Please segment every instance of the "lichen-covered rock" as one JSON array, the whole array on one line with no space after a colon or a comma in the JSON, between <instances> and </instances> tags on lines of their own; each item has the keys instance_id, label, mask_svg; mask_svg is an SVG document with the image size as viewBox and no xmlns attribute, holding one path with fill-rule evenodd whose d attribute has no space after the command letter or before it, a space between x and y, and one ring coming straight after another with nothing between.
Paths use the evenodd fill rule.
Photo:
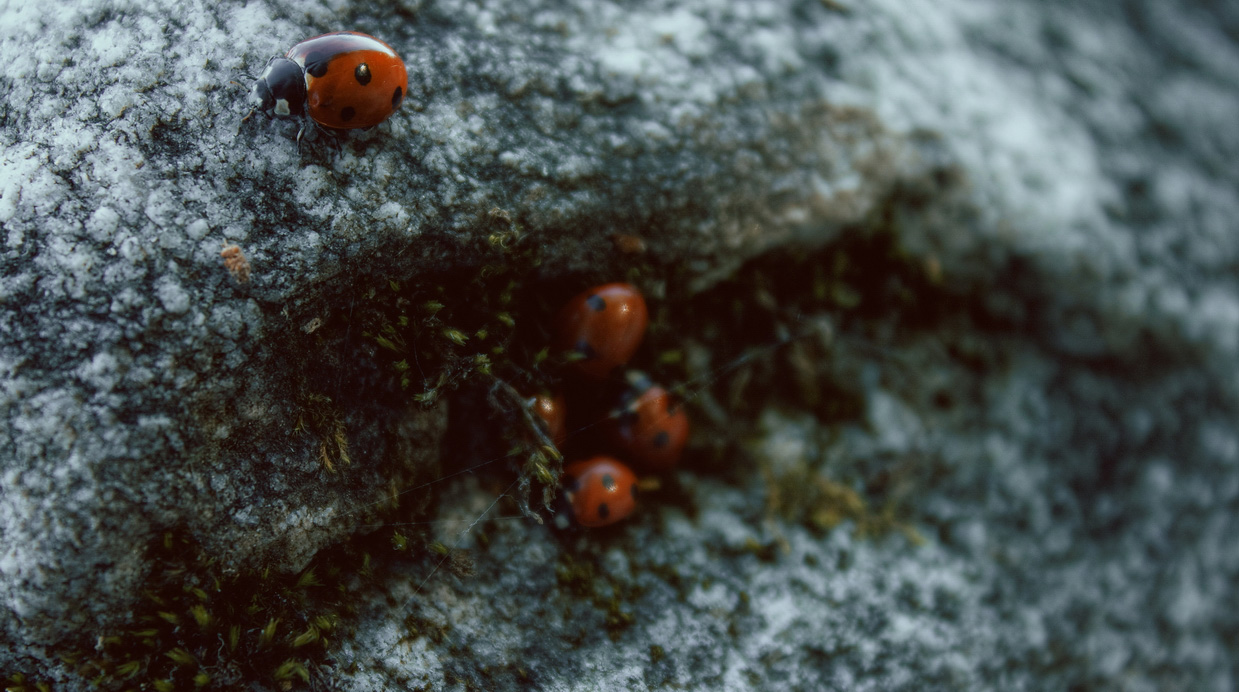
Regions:
<instances>
[{"instance_id":1,"label":"lichen-covered rock","mask_svg":"<svg viewBox=\"0 0 1239 692\"><path fill-rule=\"evenodd\" d=\"M1239 622L1225 607L1239 582L1239 437L1234 430L1239 324L1238 154L1239 15L1224 3L1054 3L971 0L577 3L526 2L161 4L138 1L6 6L0 13L0 594L0 668L75 690L89 679L277 687L330 679L344 688L1026 689L1084 687L1230 689L1239 671L1233 645ZM510 398L493 377L538 380L539 321L570 288L624 278L647 290L653 319L641 365L682 385L696 430L683 471L646 499L636 520L597 534L554 534L516 509L519 465L501 456ZM380 35L406 59L411 83L403 111L373 130L294 141L299 124L245 116L246 76L302 38L340 28ZM161 645L192 629L218 651L281 651L260 666L217 662L195 648L141 649L148 628ZM293 615L236 614L214 584L253 584ZM327 583L350 594L328 614L309 612L332 599L304 594ZM374 528L377 522L429 517L436 528ZM197 545L192 579L175 560L179 545Z\"/></svg>"},{"instance_id":2,"label":"lichen-covered rock","mask_svg":"<svg viewBox=\"0 0 1239 692\"><path fill-rule=\"evenodd\" d=\"M641 235L658 262L683 263L698 280L724 276L747 257L799 235L823 236L860 219L911 169L893 162L901 146L862 111L835 109L819 76L783 63L786 48L763 40L732 54L750 19L740 13L712 30L704 17L676 8L570 13L535 7L436 7L351 20L399 48L413 74L405 110L380 127L333 144L326 134L299 148L295 124L245 117L245 86L234 83L304 36L339 26L339 7L298 9L299 24L271 5L188 6L171 13L158 3L96 3L64 9L35 5L5 8L3 158L3 323L5 486L2 630L19 642L51 644L122 611L144 573L142 547L167 528L185 529L228 564L301 568L315 549L349 534L368 514L350 509L378 498L404 475L424 479L437 473L434 444L421 445L413 458L390 459L399 408L354 392L373 377L347 304L369 280L396 281L477 268L494 258L486 241L500 223L537 247L543 275L619 270L612 235ZM249 281L240 284L220 256L224 247L247 264ZM631 28L601 53L594 50L617 25Z\"/></svg>"}]
</instances>

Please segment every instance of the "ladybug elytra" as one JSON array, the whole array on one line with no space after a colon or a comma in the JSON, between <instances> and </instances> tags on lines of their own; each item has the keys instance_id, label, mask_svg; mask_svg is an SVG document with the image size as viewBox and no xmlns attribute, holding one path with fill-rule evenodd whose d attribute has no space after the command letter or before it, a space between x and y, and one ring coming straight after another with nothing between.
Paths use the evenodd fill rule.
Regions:
<instances>
[{"instance_id":1,"label":"ladybug elytra","mask_svg":"<svg viewBox=\"0 0 1239 692\"><path fill-rule=\"evenodd\" d=\"M602 527L619 521L630 515L636 507L637 478L631 470L621 462L609 456L598 456L570 464L563 470L568 480L565 486L565 494L576 522L585 527Z\"/></svg>"},{"instance_id":2,"label":"ladybug elytra","mask_svg":"<svg viewBox=\"0 0 1239 692\"><path fill-rule=\"evenodd\" d=\"M566 403L562 393L553 394L544 392L534 397L532 401L532 409L546 425L546 431L557 448L562 448L567 439L566 414Z\"/></svg>"},{"instance_id":3,"label":"ladybug elytra","mask_svg":"<svg viewBox=\"0 0 1239 692\"><path fill-rule=\"evenodd\" d=\"M629 283L612 283L595 287L579 294L569 301L558 314L552 347L557 351L573 353L579 358L570 364L577 371L593 379L604 379L630 359L641 344L648 321L647 307L641 293Z\"/></svg>"},{"instance_id":4,"label":"ladybug elytra","mask_svg":"<svg viewBox=\"0 0 1239 692\"><path fill-rule=\"evenodd\" d=\"M667 390L652 383L642 375L634 379L634 387L623 395L619 409L613 415L607 426L613 443L623 455L643 470L658 473L671 471L678 462L689 435L689 422L686 413Z\"/></svg>"}]
</instances>

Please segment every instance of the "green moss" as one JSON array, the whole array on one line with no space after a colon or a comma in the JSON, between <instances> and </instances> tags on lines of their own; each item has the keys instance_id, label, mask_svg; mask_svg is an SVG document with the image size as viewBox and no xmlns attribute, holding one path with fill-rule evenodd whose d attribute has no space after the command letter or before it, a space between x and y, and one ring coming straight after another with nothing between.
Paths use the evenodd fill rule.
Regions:
<instances>
[{"instance_id":1,"label":"green moss","mask_svg":"<svg viewBox=\"0 0 1239 692\"><path fill-rule=\"evenodd\" d=\"M831 367L842 347L837 337L873 339L870 330L875 324L894 325L896 334L932 329L947 315L960 308L960 299L943 290L941 273L927 259L913 256L903 249L894 230L880 225L846 232L835 242L817 249L787 249L769 253L745 265L734 277L689 300L676 300L674 283L667 292L674 294L656 308L648 339L654 353L661 354L647 366L656 381L691 382L689 393L709 392L727 415L727 425L745 421L772 404L813 412L825 425L856 420L865 409L857 372L843 372Z\"/></svg>"},{"instance_id":2,"label":"green moss","mask_svg":"<svg viewBox=\"0 0 1239 692\"><path fill-rule=\"evenodd\" d=\"M612 577L609 573L599 568L595 556L588 554L573 554L565 551L560 553L556 569L556 575L560 588L573 595L577 600L589 602L602 613L607 633L612 640L617 640L634 622L633 616L626 606L642 594L643 590L632 583ZM570 620L578 616L570 612L565 617Z\"/></svg>"},{"instance_id":3,"label":"green moss","mask_svg":"<svg viewBox=\"0 0 1239 692\"><path fill-rule=\"evenodd\" d=\"M3 689L7 692L51 692L53 688L49 682L32 676L28 676L22 673L15 673L10 675L4 680L5 684Z\"/></svg>"},{"instance_id":4,"label":"green moss","mask_svg":"<svg viewBox=\"0 0 1239 692\"><path fill-rule=\"evenodd\" d=\"M145 597L128 626L96 634L93 641L64 657L65 664L99 689L234 690L255 682L279 683L282 689L305 687L314 679L328 677L324 669L331 641L351 626L348 595L363 578L338 566L358 563L345 547L323 554L323 564L294 575L276 575L267 570L228 574L192 540L169 531L148 550L153 568L143 590Z\"/></svg>"},{"instance_id":5,"label":"green moss","mask_svg":"<svg viewBox=\"0 0 1239 692\"><path fill-rule=\"evenodd\" d=\"M656 644L650 645L649 650L650 658L652 663L657 664L665 658L666 652L662 646Z\"/></svg>"},{"instance_id":6,"label":"green moss","mask_svg":"<svg viewBox=\"0 0 1239 692\"><path fill-rule=\"evenodd\" d=\"M763 562L770 563L776 562L781 552L779 544L774 541L764 543L760 542L753 538L747 538L743 545L743 551L753 555Z\"/></svg>"},{"instance_id":7,"label":"green moss","mask_svg":"<svg viewBox=\"0 0 1239 692\"><path fill-rule=\"evenodd\" d=\"M705 293L681 300L674 280L668 287L669 298L655 308L647 342L655 356L644 364L656 381L686 383L677 390L686 399L695 432L684 467L747 482L754 470L763 474L769 491L768 508L772 514L823 532L852 521L861 535L878 536L896 532L918 541L908 519L915 481L890 484L883 479L890 474L857 463L836 479L825 476L815 459L795 468L770 469L747 449L751 440L760 438L759 418L770 409L811 412L824 435L848 425L864 427L867 405L863 372L896 378L898 393L908 393L913 406L942 410L948 403L897 359L915 338L940 340L945 362L953 357L955 340L943 337L951 320L967 319L975 308L971 296L948 291L949 283L936 259L912 254L901 245L897 196L864 226L848 230L827 246L811 249L784 249L763 255Z\"/></svg>"},{"instance_id":8,"label":"green moss","mask_svg":"<svg viewBox=\"0 0 1239 692\"><path fill-rule=\"evenodd\" d=\"M402 641L411 642L423 637L427 638L436 645L442 645L447 639L448 627L430 619L418 616L408 615L404 620L406 634Z\"/></svg>"},{"instance_id":9,"label":"green moss","mask_svg":"<svg viewBox=\"0 0 1239 692\"><path fill-rule=\"evenodd\" d=\"M327 471L335 471L337 464L344 465L351 463L348 448L348 435L341 413L331 398L323 394L308 390L308 386L299 390L297 400L299 411L294 430L310 434L317 439L317 457Z\"/></svg>"},{"instance_id":10,"label":"green moss","mask_svg":"<svg viewBox=\"0 0 1239 692\"><path fill-rule=\"evenodd\" d=\"M404 551L408 549L408 538L399 531L393 531L391 535L391 540L392 548L397 551Z\"/></svg>"}]
</instances>

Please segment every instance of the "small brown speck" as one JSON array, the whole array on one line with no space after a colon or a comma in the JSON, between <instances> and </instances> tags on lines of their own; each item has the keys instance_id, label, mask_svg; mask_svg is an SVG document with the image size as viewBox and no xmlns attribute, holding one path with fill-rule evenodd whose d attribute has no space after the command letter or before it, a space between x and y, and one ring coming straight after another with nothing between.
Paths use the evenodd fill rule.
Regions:
<instances>
[{"instance_id":1,"label":"small brown speck","mask_svg":"<svg viewBox=\"0 0 1239 692\"><path fill-rule=\"evenodd\" d=\"M645 252L646 248L646 242L640 237L635 235L625 234L613 234L612 240L618 250L625 254L637 254Z\"/></svg>"},{"instance_id":2,"label":"small brown speck","mask_svg":"<svg viewBox=\"0 0 1239 692\"><path fill-rule=\"evenodd\" d=\"M312 333L322 326L326 322L320 317L315 317L307 322L302 328L302 331L307 335Z\"/></svg>"},{"instance_id":3,"label":"small brown speck","mask_svg":"<svg viewBox=\"0 0 1239 692\"><path fill-rule=\"evenodd\" d=\"M225 266L236 281L241 284L247 283L250 277L251 268L240 247L236 245L226 245L221 252L221 256L224 260Z\"/></svg>"}]
</instances>

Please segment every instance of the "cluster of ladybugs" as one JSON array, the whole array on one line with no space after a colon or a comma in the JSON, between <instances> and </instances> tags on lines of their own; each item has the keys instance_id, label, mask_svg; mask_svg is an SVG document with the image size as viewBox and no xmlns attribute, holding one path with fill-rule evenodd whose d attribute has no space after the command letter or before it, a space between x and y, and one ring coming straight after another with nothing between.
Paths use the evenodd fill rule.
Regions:
<instances>
[{"instance_id":1,"label":"cluster of ladybugs","mask_svg":"<svg viewBox=\"0 0 1239 692\"><path fill-rule=\"evenodd\" d=\"M615 378L641 345L649 317L644 300L637 288L623 282L591 288L572 299L557 315L553 348L573 354L569 384L575 384L573 416L585 431L597 426L602 434L581 436L584 441L602 439L601 444L567 439L568 410L565 393L535 397L535 410L545 421L554 444L574 455L581 450L593 453L565 466L565 499L577 524L590 527L603 526L623 519L635 509L638 480L630 465L645 473L669 472L679 460L689 432L688 419L666 390L637 372L622 378ZM254 109L279 118L309 118L316 126L329 130L368 128L383 122L401 106L408 89L407 69L393 48L381 40L359 32L346 31L320 35L295 44L284 56L272 58L252 87L250 98ZM613 407L599 411L597 401L612 401ZM613 385L618 381L627 381L616 395Z\"/></svg>"},{"instance_id":2,"label":"cluster of ladybugs","mask_svg":"<svg viewBox=\"0 0 1239 692\"><path fill-rule=\"evenodd\" d=\"M613 283L594 287L574 297L560 311L555 321L552 347L556 352L569 353L567 391L534 397L534 410L545 422L550 437L561 450L580 459L565 465L564 499L574 522L585 527L606 526L626 517L636 509L637 476L633 469L652 474L670 472L678 462L690 431L687 417L668 392L640 373L630 371L626 377L617 377L641 344L649 318L642 294L629 283ZM577 421L573 428L584 433L569 440L569 420Z\"/></svg>"}]
</instances>

